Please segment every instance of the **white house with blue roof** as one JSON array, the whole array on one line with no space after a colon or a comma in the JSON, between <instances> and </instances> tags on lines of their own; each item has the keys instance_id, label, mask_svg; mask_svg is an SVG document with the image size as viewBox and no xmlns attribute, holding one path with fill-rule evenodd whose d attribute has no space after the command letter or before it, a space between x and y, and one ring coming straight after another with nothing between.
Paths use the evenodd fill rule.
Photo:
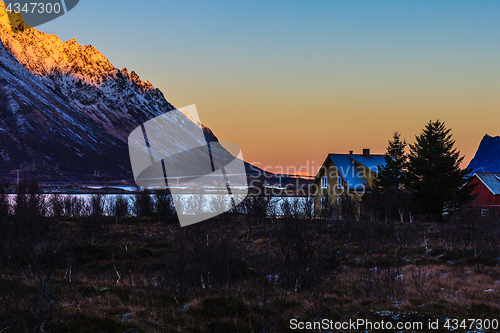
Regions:
<instances>
[{"instance_id":1,"label":"white house with blue roof","mask_svg":"<svg viewBox=\"0 0 500 333\"><path fill-rule=\"evenodd\" d=\"M329 154L322 165L313 182L313 186L315 189L315 212L319 215L323 209L327 207L328 203L333 205L345 193L351 196L355 196L359 198L365 193L371 189L372 182L378 173L378 168L385 165L385 155L381 154L370 154L370 149L363 149L363 154L354 154L352 150L347 154Z\"/></svg>"}]
</instances>

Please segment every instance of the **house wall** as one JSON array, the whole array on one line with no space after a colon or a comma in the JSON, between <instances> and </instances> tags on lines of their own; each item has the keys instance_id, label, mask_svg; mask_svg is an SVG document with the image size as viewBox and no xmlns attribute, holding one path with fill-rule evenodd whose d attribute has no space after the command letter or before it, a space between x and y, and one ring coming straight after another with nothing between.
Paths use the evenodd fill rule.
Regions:
<instances>
[{"instance_id":1,"label":"house wall","mask_svg":"<svg viewBox=\"0 0 500 333\"><path fill-rule=\"evenodd\" d=\"M314 201L314 211L317 216L321 213L321 197L327 197L329 202L332 203L337 199L335 195L332 196L334 188L337 188L337 176L339 175L339 171L331 159L328 156L321 168L316 176L313 183L315 192ZM321 188L321 178L325 176L328 178L327 189Z\"/></svg>"},{"instance_id":2,"label":"house wall","mask_svg":"<svg viewBox=\"0 0 500 333\"><path fill-rule=\"evenodd\" d=\"M470 184L477 184L472 194L477 194L477 197L473 200L472 205L478 208L485 209L492 209L500 211L500 195L495 195L484 185L482 181L479 180L477 176L476 176L471 180Z\"/></svg>"},{"instance_id":3,"label":"house wall","mask_svg":"<svg viewBox=\"0 0 500 333\"><path fill-rule=\"evenodd\" d=\"M315 179L312 186L315 186L315 198L314 202L315 206L314 208L316 216L321 214L321 197L327 197L329 202L333 204L337 199L340 194L341 196L342 190L337 188L337 178L340 174L338 169L330 158L328 157L323 164L323 165ZM327 176L327 188L325 189L321 188L321 179L323 176Z\"/></svg>"}]
</instances>

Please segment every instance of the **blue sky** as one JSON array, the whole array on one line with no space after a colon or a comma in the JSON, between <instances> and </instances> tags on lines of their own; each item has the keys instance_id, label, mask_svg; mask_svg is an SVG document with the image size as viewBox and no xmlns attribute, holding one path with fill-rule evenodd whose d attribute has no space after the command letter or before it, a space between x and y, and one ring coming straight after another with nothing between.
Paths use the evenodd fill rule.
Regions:
<instances>
[{"instance_id":1,"label":"blue sky","mask_svg":"<svg viewBox=\"0 0 500 333\"><path fill-rule=\"evenodd\" d=\"M93 44L117 67L135 71L162 91L170 102L179 107L196 103L202 122L214 130L221 140L235 142L242 147L245 159L267 166L302 166L308 161L322 162L328 152L339 153L371 147L373 152L384 153L389 138L396 129L411 142L429 120L441 119L451 128L459 150L470 160L484 134L500 135L500 107L500 1L174 1L107 1L81 0L77 7L64 16L37 28L48 33L54 33L64 40L75 38L82 44Z\"/></svg>"}]
</instances>

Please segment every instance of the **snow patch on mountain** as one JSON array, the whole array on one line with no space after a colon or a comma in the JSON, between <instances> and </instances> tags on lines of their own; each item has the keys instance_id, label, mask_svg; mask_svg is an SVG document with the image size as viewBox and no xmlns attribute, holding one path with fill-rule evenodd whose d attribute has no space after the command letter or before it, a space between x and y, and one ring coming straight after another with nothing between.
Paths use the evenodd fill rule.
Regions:
<instances>
[{"instance_id":1,"label":"snow patch on mountain","mask_svg":"<svg viewBox=\"0 0 500 333\"><path fill-rule=\"evenodd\" d=\"M0 165L0 174L22 167L51 164L74 172L87 173L97 170L109 172L130 172L127 139L132 130L149 120L174 109L159 90L153 87L150 82L141 80L137 73L117 69L92 45L81 45L74 39L64 42L54 35L49 35L26 26L20 14L6 14L4 3L0 2L0 135L2 159L9 161ZM178 125L186 127L186 134L195 124L184 115ZM194 123L205 131L207 138L213 141L217 140L210 130L199 123Z\"/></svg>"}]
</instances>

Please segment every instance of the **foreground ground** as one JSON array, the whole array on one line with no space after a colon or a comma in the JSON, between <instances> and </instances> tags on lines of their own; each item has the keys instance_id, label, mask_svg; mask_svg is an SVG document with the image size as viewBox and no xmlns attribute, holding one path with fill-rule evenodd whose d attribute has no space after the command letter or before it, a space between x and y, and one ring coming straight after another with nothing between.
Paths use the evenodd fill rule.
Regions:
<instances>
[{"instance_id":1,"label":"foreground ground","mask_svg":"<svg viewBox=\"0 0 500 333\"><path fill-rule=\"evenodd\" d=\"M303 216L286 216L278 219L248 215L229 214L215 220L184 228L150 218L124 217L35 218L35 223L18 223L12 217L3 220L0 293L0 331L5 332L281 332L291 331L291 323L320 321L326 319L336 322L363 319L373 323L390 322L423 323L423 329L391 330L410 332L447 332L446 323L456 332L488 331L469 321L466 328L457 326L453 319L500 319L500 270L498 266L498 223L492 219L471 226L470 221L449 221L445 223L388 223L371 221L311 219ZM380 331L375 328L340 329L340 331ZM428 329L429 322L437 322L440 330ZM321 332L337 331L328 327Z\"/></svg>"}]
</instances>

